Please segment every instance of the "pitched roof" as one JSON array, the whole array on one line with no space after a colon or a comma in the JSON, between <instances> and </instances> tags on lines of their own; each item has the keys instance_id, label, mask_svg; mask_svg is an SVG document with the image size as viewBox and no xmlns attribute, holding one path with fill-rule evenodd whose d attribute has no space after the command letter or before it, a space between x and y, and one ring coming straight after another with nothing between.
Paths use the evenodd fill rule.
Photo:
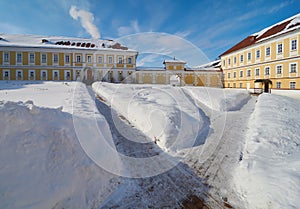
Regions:
<instances>
[{"instance_id":1,"label":"pitched roof","mask_svg":"<svg viewBox=\"0 0 300 209\"><path fill-rule=\"evenodd\" d=\"M247 37L240 42L229 49L219 56L222 56L230 53L247 47L264 40L289 32L300 28L300 13L296 15L282 21L262 30L257 33L251 35Z\"/></svg>"}]
</instances>

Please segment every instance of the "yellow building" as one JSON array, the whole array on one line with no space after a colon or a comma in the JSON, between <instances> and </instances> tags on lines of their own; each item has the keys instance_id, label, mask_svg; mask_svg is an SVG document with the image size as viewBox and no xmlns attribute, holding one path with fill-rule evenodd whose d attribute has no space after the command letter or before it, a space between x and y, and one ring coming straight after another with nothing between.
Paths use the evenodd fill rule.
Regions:
<instances>
[{"instance_id":1,"label":"yellow building","mask_svg":"<svg viewBox=\"0 0 300 209\"><path fill-rule=\"evenodd\" d=\"M123 77L135 71L136 66L135 62L138 52L127 48L111 40L98 40L48 36L50 37L26 35L0 34L0 80L80 80L88 83L94 80L108 80L118 82L122 81Z\"/></svg>"},{"instance_id":2,"label":"yellow building","mask_svg":"<svg viewBox=\"0 0 300 209\"><path fill-rule=\"evenodd\" d=\"M261 91L268 92L272 89L300 89L299 67L300 63L300 14L298 14L261 31L249 36L225 52L220 56L221 62L221 68L224 74L224 88L245 88L251 91Z\"/></svg>"}]
</instances>

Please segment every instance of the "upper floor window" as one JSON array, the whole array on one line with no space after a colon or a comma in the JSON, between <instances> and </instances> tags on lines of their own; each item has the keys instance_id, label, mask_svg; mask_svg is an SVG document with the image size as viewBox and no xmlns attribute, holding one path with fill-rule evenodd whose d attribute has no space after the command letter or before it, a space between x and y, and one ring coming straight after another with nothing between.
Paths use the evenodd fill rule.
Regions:
<instances>
[{"instance_id":1,"label":"upper floor window","mask_svg":"<svg viewBox=\"0 0 300 209\"><path fill-rule=\"evenodd\" d=\"M114 57L110 56L108 58L108 63L111 64L113 63L113 58Z\"/></svg>"},{"instance_id":2,"label":"upper floor window","mask_svg":"<svg viewBox=\"0 0 300 209\"><path fill-rule=\"evenodd\" d=\"M251 70L247 70L247 76L250 77L251 75Z\"/></svg>"},{"instance_id":3,"label":"upper floor window","mask_svg":"<svg viewBox=\"0 0 300 209\"><path fill-rule=\"evenodd\" d=\"M23 53L19 52L17 54L17 61L16 59L17 63L21 63L22 61L22 54Z\"/></svg>"},{"instance_id":4,"label":"upper floor window","mask_svg":"<svg viewBox=\"0 0 300 209\"><path fill-rule=\"evenodd\" d=\"M128 57L128 64L132 64L132 57Z\"/></svg>"},{"instance_id":5,"label":"upper floor window","mask_svg":"<svg viewBox=\"0 0 300 209\"><path fill-rule=\"evenodd\" d=\"M277 45L277 52L278 54L282 53L282 43L281 43Z\"/></svg>"},{"instance_id":6,"label":"upper floor window","mask_svg":"<svg viewBox=\"0 0 300 209\"><path fill-rule=\"evenodd\" d=\"M256 70L255 68L255 75L258 76L259 76L260 72L258 71L261 71L257 68Z\"/></svg>"},{"instance_id":7,"label":"upper floor window","mask_svg":"<svg viewBox=\"0 0 300 209\"><path fill-rule=\"evenodd\" d=\"M93 56L89 55L87 57L87 63L92 63L92 57Z\"/></svg>"},{"instance_id":8,"label":"upper floor window","mask_svg":"<svg viewBox=\"0 0 300 209\"><path fill-rule=\"evenodd\" d=\"M35 54L34 53L30 53L29 56L29 62L31 63L35 63Z\"/></svg>"},{"instance_id":9,"label":"upper floor window","mask_svg":"<svg viewBox=\"0 0 300 209\"><path fill-rule=\"evenodd\" d=\"M278 74L282 74L282 65L278 65L277 67L276 65L276 73Z\"/></svg>"},{"instance_id":10,"label":"upper floor window","mask_svg":"<svg viewBox=\"0 0 300 209\"><path fill-rule=\"evenodd\" d=\"M79 63L81 62L81 55L76 55L76 62Z\"/></svg>"},{"instance_id":11,"label":"upper floor window","mask_svg":"<svg viewBox=\"0 0 300 209\"><path fill-rule=\"evenodd\" d=\"M256 58L260 58L260 50L256 50Z\"/></svg>"},{"instance_id":12,"label":"upper floor window","mask_svg":"<svg viewBox=\"0 0 300 209\"><path fill-rule=\"evenodd\" d=\"M231 61L229 57L228 62L228 64L229 66Z\"/></svg>"},{"instance_id":13,"label":"upper floor window","mask_svg":"<svg viewBox=\"0 0 300 209\"><path fill-rule=\"evenodd\" d=\"M292 63L291 65L290 63L290 73L296 73L297 71L297 64L296 63Z\"/></svg>"},{"instance_id":14,"label":"upper floor window","mask_svg":"<svg viewBox=\"0 0 300 209\"><path fill-rule=\"evenodd\" d=\"M123 62L123 58L122 57L118 57L118 64L122 64Z\"/></svg>"},{"instance_id":15,"label":"upper floor window","mask_svg":"<svg viewBox=\"0 0 300 209\"><path fill-rule=\"evenodd\" d=\"M248 60L251 60L251 52L248 52Z\"/></svg>"},{"instance_id":16,"label":"upper floor window","mask_svg":"<svg viewBox=\"0 0 300 209\"><path fill-rule=\"evenodd\" d=\"M293 39L295 40L291 40L291 50L296 50L297 48L297 39Z\"/></svg>"},{"instance_id":17,"label":"upper floor window","mask_svg":"<svg viewBox=\"0 0 300 209\"><path fill-rule=\"evenodd\" d=\"M53 63L57 63L56 64L58 63L58 58L59 60L58 55L59 54L54 54L53 57Z\"/></svg>"},{"instance_id":18,"label":"upper floor window","mask_svg":"<svg viewBox=\"0 0 300 209\"><path fill-rule=\"evenodd\" d=\"M46 63L47 61L47 55L46 54L42 54L41 57L42 58L41 61L42 63Z\"/></svg>"},{"instance_id":19,"label":"upper floor window","mask_svg":"<svg viewBox=\"0 0 300 209\"><path fill-rule=\"evenodd\" d=\"M97 60L99 64L102 64L103 62L103 57L102 56L98 56L98 60Z\"/></svg>"},{"instance_id":20,"label":"upper floor window","mask_svg":"<svg viewBox=\"0 0 300 209\"><path fill-rule=\"evenodd\" d=\"M70 62L70 56L71 55L67 54L65 56L65 63L69 64Z\"/></svg>"},{"instance_id":21,"label":"upper floor window","mask_svg":"<svg viewBox=\"0 0 300 209\"><path fill-rule=\"evenodd\" d=\"M270 75L270 69L271 68L267 67L265 69L265 75Z\"/></svg>"},{"instance_id":22,"label":"upper floor window","mask_svg":"<svg viewBox=\"0 0 300 209\"><path fill-rule=\"evenodd\" d=\"M240 77L243 77L243 71L240 71Z\"/></svg>"},{"instance_id":23,"label":"upper floor window","mask_svg":"<svg viewBox=\"0 0 300 209\"><path fill-rule=\"evenodd\" d=\"M266 56L270 56L270 47L267 47L266 50Z\"/></svg>"},{"instance_id":24,"label":"upper floor window","mask_svg":"<svg viewBox=\"0 0 300 209\"><path fill-rule=\"evenodd\" d=\"M234 64L236 64L236 57L234 57Z\"/></svg>"},{"instance_id":25,"label":"upper floor window","mask_svg":"<svg viewBox=\"0 0 300 209\"><path fill-rule=\"evenodd\" d=\"M230 73L229 74L228 72L227 77L230 78Z\"/></svg>"},{"instance_id":26,"label":"upper floor window","mask_svg":"<svg viewBox=\"0 0 300 209\"><path fill-rule=\"evenodd\" d=\"M8 63L10 58L9 52L4 52L3 62L4 62Z\"/></svg>"},{"instance_id":27,"label":"upper floor window","mask_svg":"<svg viewBox=\"0 0 300 209\"><path fill-rule=\"evenodd\" d=\"M233 77L236 78L236 72L234 72Z\"/></svg>"},{"instance_id":28,"label":"upper floor window","mask_svg":"<svg viewBox=\"0 0 300 209\"><path fill-rule=\"evenodd\" d=\"M223 60L223 66L225 66L225 60Z\"/></svg>"},{"instance_id":29,"label":"upper floor window","mask_svg":"<svg viewBox=\"0 0 300 209\"><path fill-rule=\"evenodd\" d=\"M243 62L244 60L244 59L243 55L240 55L240 62Z\"/></svg>"}]
</instances>

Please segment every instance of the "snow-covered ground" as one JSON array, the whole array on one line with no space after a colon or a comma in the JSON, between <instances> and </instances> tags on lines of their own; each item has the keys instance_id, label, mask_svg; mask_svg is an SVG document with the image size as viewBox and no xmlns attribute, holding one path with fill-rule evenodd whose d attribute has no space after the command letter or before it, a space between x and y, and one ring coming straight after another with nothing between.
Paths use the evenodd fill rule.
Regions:
<instances>
[{"instance_id":1,"label":"snow-covered ground","mask_svg":"<svg viewBox=\"0 0 300 209\"><path fill-rule=\"evenodd\" d=\"M187 199L192 194L204 199L212 208L221 208L225 204L240 208L299 208L299 186L300 129L299 108L300 102L297 98L297 92L287 96L264 94L258 97L252 97L244 90L221 89L197 87L176 87L157 85L137 85L98 83L93 84L93 88L101 100L94 102L92 89L78 82L0 82L0 178L0 208L119 208L182 207L182 201ZM141 159L150 159L147 163L134 164ZM114 155L114 143L121 156ZM137 161L128 161L129 156ZM128 177L122 179L118 174ZM110 162L113 155L114 163Z\"/></svg>"}]
</instances>

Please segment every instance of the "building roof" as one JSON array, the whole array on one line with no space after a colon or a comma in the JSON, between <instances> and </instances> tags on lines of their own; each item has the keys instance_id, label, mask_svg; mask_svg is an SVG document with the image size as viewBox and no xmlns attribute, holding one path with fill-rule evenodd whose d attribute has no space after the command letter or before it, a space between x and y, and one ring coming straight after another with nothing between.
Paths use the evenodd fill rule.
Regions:
<instances>
[{"instance_id":1,"label":"building roof","mask_svg":"<svg viewBox=\"0 0 300 209\"><path fill-rule=\"evenodd\" d=\"M135 51L133 50L129 50L127 47L123 46L119 43L112 40L89 39L58 36L48 36L32 35L10 34L0 34L0 46L29 47L53 48L74 49L83 49L104 50L102 49L111 50L118 50Z\"/></svg>"},{"instance_id":2,"label":"building roof","mask_svg":"<svg viewBox=\"0 0 300 209\"><path fill-rule=\"evenodd\" d=\"M186 64L186 62L185 61L173 59L174 60L164 60L163 64L169 63L182 64Z\"/></svg>"},{"instance_id":3,"label":"building roof","mask_svg":"<svg viewBox=\"0 0 300 209\"><path fill-rule=\"evenodd\" d=\"M260 42L280 35L286 33L293 31L297 29L300 29L300 13L298 13L298 14L282 21L262 30L258 32L247 37L240 42L229 49L219 56L222 56L230 53L247 47L255 44Z\"/></svg>"}]
</instances>

